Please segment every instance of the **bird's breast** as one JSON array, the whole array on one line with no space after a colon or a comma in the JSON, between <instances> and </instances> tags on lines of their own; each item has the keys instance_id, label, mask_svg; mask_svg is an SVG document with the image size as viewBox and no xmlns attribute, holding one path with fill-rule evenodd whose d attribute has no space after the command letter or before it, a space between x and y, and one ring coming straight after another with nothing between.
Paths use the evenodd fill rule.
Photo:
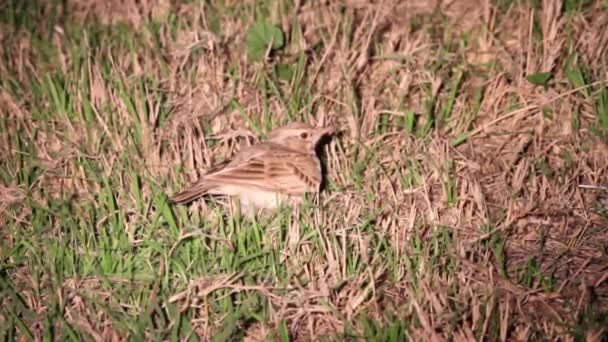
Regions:
<instances>
[{"instance_id":1,"label":"bird's breast","mask_svg":"<svg viewBox=\"0 0 608 342\"><path fill-rule=\"evenodd\" d=\"M284 194L274 192L259 190L251 190L242 192L238 195L241 205L247 208L272 210L278 207L283 203L294 199L300 196L291 196Z\"/></svg>"}]
</instances>

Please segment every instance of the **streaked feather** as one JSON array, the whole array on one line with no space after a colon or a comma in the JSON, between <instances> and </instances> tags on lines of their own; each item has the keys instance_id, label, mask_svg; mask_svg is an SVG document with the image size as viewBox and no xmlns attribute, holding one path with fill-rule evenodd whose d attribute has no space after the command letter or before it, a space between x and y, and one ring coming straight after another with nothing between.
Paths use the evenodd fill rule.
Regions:
<instances>
[{"instance_id":1,"label":"streaked feather","mask_svg":"<svg viewBox=\"0 0 608 342\"><path fill-rule=\"evenodd\" d=\"M297 139L303 130L309 130L311 135L315 133L315 128L307 124L295 123L276 130L270 135L272 140L245 148L238 153L231 159L213 168L198 181L173 197L171 202L181 204L190 202L206 195L219 195L238 196L243 200L265 206L273 202L272 198L299 197L308 192L318 192L321 184L321 172L320 163L314 152L315 142L299 143ZM282 145L282 136L286 139Z\"/></svg>"}]
</instances>

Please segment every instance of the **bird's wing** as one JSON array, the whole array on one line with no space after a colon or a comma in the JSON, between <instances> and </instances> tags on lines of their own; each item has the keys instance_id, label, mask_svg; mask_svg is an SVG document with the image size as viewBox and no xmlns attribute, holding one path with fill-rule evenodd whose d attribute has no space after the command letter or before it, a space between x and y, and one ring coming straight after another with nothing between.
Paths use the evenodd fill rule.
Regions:
<instances>
[{"instance_id":1,"label":"bird's wing","mask_svg":"<svg viewBox=\"0 0 608 342\"><path fill-rule=\"evenodd\" d=\"M224 190L229 188L240 187L283 193L291 195L300 195L307 192L318 192L321 182L321 172L319 160L314 156L301 153L270 143L265 143L247 148L241 151L231 159L212 168L205 176L176 195L170 200L174 203L181 204L190 202L206 194L222 194L233 195Z\"/></svg>"},{"instance_id":2,"label":"bird's wing","mask_svg":"<svg viewBox=\"0 0 608 342\"><path fill-rule=\"evenodd\" d=\"M203 177L180 192L172 197L170 200L173 203L179 204L183 204L188 203L206 194L213 188L213 184L206 182L204 177ZM228 160L216 165L208 171L208 174L212 174L220 171L225 168L230 164L230 160Z\"/></svg>"},{"instance_id":3,"label":"bird's wing","mask_svg":"<svg viewBox=\"0 0 608 342\"><path fill-rule=\"evenodd\" d=\"M321 181L321 173L319 161L315 156L294 152L290 150L272 150L249 159L243 163L233 166L229 165L223 169L205 176L204 181L209 185L213 184L218 186L223 185L241 186L249 188L295 195L301 195L307 192L318 192Z\"/></svg>"}]
</instances>

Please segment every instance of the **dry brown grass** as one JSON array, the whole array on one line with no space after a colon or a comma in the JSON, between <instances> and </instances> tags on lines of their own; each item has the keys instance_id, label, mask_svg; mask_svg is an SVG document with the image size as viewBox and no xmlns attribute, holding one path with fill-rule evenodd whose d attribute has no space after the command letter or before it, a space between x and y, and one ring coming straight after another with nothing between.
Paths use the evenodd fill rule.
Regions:
<instances>
[{"instance_id":1,"label":"dry brown grass","mask_svg":"<svg viewBox=\"0 0 608 342\"><path fill-rule=\"evenodd\" d=\"M576 335L600 341L608 318L608 227L607 220L608 152L605 142L591 131L597 119L596 95L605 84L608 55L608 14L602 1L593 2L582 10L565 13L561 0L543 0L536 7L524 2L500 6L489 1L296 1L292 7L281 1L269 2L269 18L291 37L291 43L264 65L247 62L244 43L247 29L253 22L253 2L226 1L225 7L163 1L70 1L60 11L68 23L128 24L133 30L133 54L124 42L104 46L86 33L80 48L86 57L87 92L73 83L67 86L77 119L34 120L35 112L56 110L52 103L25 86L31 80L44 80L47 73L74 74L74 36L64 33L61 21L51 31L41 22L38 29L48 34L57 52L49 64L28 33L3 22L0 37L4 46L0 77L12 80L18 87L0 86L0 109L4 115L0 151L1 160L13 160L27 149L15 145L15 131L27 142L44 170L31 185L5 178L0 188L0 224L29 226L34 203L45 203L46 198L72 198L75 204L99 203L105 184L92 178L81 159L95 160L100 177L112 177L118 207L125 208L125 228L134 247L148 239L136 228L158 220L158 188L169 193L266 131L291 117L309 121L340 123L347 131L325 148L328 188L311 217L290 220L285 237L273 227L263 235L264 243L280 249L282 263L298 276L254 282L243 273L194 274L168 289L151 288L151 303L131 307L124 297L115 299L100 277L68 277L60 288L68 299L64 319L96 340L121 339L128 333L106 312L96 312L79 292L97 291L106 305L134 316L175 305L188 314L197 336L209 340L228 323L213 312L213 293L222 288L235 298L240 293L258 293L268 304L264 322L235 323L251 341L274 336L283 322L295 341L366 333L360 319L366 316L388 325L403 321L406 335L415 340L570 340ZM312 91L300 107L290 109L288 100L299 94L302 84L280 83L282 98L262 90L261 83L273 63L293 63L301 53L308 56L304 79ZM45 302L35 295L32 270L25 265L5 273L31 309L44 318ZM436 119L448 104L459 72L463 75L455 91L452 112L442 121L437 119L426 136L417 135L429 120L424 114L432 101ZM564 74L571 63L588 68L592 77L585 88L576 90ZM195 222L181 222L178 240L161 232L151 236L169 242L169 260L180 241L188 240ZM143 86L132 104L138 116L132 115L115 80L135 89L143 77L155 80ZM137 213L133 171L148 180L141 189L148 210ZM552 79L547 87L532 85L525 77L537 72L552 72ZM417 131L409 135L401 125L407 109L417 114ZM214 231L201 234L210 247L214 241L238 249ZM0 234L7 250L19 244L13 233ZM85 100L91 103L95 120L87 123L83 115ZM15 176L23 166L12 161L2 174ZM151 18L160 21L156 38L145 25ZM95 224L102 227L114 214L108 208ZM469 133L467 141L456 147L450 144L461 134ZM45 235L61 231L62 222L54 221ZM300 42L291 35L297 22L303 30ZM219 220L217 212L204 206L207 217ZM163 259L158 275L170 274ZM140 126L140 142L130 134ZM409 173L416 181L409 185L403 178ZM260 122L261 133L249 123Z\"/></svg>"}]
</instances>

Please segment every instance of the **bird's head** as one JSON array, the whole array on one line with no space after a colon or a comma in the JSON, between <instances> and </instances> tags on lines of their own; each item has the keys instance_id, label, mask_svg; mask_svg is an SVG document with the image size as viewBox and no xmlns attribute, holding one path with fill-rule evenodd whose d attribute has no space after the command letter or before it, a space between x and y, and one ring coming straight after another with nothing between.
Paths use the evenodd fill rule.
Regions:
<instances>
[{"instance_id":1,"label":"bird's head","mask_svg":"<svg viewBox=\"0 0 608 342\"><path fill-rule=\"evenodd\" d=\"M294 150L306 153L314 153L317 145L322 138L337 131L337 126L316 127L306 123L299 122L295 122L275 129L270 133L268 141L288 147Z\"/></svg>"}]
</instances>

